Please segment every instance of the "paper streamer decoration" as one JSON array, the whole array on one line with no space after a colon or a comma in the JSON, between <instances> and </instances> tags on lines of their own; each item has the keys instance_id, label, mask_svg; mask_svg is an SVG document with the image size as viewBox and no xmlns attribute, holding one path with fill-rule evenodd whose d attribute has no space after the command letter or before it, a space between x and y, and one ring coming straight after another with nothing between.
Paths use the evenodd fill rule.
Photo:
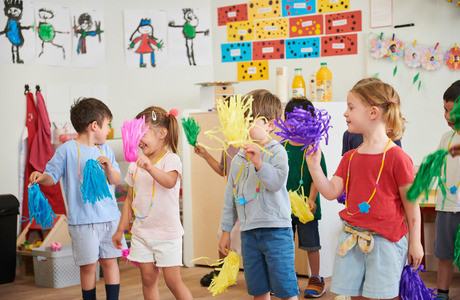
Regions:
<instances>
[{"instance_id":1,"label":"paper streamer decoration","mask_svg":"<svg viewBox=\"0 0 460 300\"><path fill-rule=\"evenodd\" d=\"M445 62L448 68L452 70L456 71L460 69L460 48L456 47L458 46L456 44L455 47L452 48L446 52L445 57Z\"/></svg>"},{"instance_id":2,"label":"paper streamer decoration","mask_svg":"<svg viewBox=\"0 0 460 300\"><path fill-rule=\"evenodd\" d=\"M316 13L316 1L314 0L282 0L282 15L283 17L290 16L294 16L311 14Z\"/></svg>"},{"instance_id":3,"label":"paper streamer decoration","mask_svg":"<svg viewBox=\"0 0 460 300\"><path fill-rule=\"evenodd\" d=\"M306 58L315 57L319 57L320 53L320 40L318 36L314 38L291 39L286 40L286 58L289 59Z\"/></svg>"},{"instance_id":4,"label":"paper streamer decoration","mask_svg":"<svg viewBox=\"0 0 460 300\"><path fill-rule=\"evenodd\" d=\"M455 240L454 257L454 265L456 262L459 269L460 267L460 223L457 228L456 238Z\"/></svg>"},{"instance_id":5,"label":"paper streamer decoration","mask_svg":"<svg viewBox=\"0 0 460 300\"><path fill-rule=\"evenodd\" d=\"M145 121L145 115L142 118L129 121L125 121L121 129L123 144L123 151L126 162L136 162L138 155L138 147L141 140L149 128L149 125L146 126Z\"/></svg>"},{"instance_id":6,"label":"paper streamer decoration","mask_svg":"<svg viewBox=\"0 0 460 300\"><path fill-rule=\"evenodd\" d=\"M237 81L260 80L269 80L269 66L268 61L251 61L249 62L238 62L237 69Z\"/></svg>"},{"instance_id":7,"label":"paper streamer decoration","mask_svg":"<svg viewBox=\"0 0 460 300\"><path fill-rule=\"evenodd\" d=\"M425 48L421 59L422 67L423 67L428 70L431 71L439 69L444 61L444 53L438 48L438 44L434 47Z\"/></svg>"},{"instance_id":8,"label":"paper streamer decoration","mask_svg":"<svg viewBox=\"0 0 460 300\"><path fill-rule=\"evenodd\" d=\"M349 10L350 4L350 0L339 0L341 1L333 0L317 0L317 3L318 13L325 13Z\"/></svg>"},{"instance_id":9,"label":"paper streamer decoration","mask_svg":"<svg viewBox=\"0 0 460 300\"><path fill-rule=\"evenodd\" d=\"M286 38L289 36L289 25L288 18L278 18L280 19L275 19L255 21L255 39L258 40Z\"/></svg>"},{"instance_id":10,"label":"paper streamer decoration","mask_svg":"<svg viewBox=\"0 0 460 300\"><path fill-rule=\"evenodd\" d=\"M325 16L325 22L326 34L336 34L352 32L357 32L362 31L362 16L361 11L350 11L350 12L331 14Z\"/></svg>"},{"instance_id":11,"label":"paper streamer decoration","mask_svg":"<svg viewBox=\"0 0 460 300\"><path fill-rule=\"evenodd\" d=\"M346 34L348 35L329 36L325 36L321 37L321 56L329 56L344 55L348 55L357 54L357 34Z\"/></svg>"},{"instance_id":12,"label":"paper streamer decoration","mask_svg":"<svg viewBox=\"0 0 460 300\"><path fill-rule=\"evenodd\" d=\"M218 8L218 26L222 26L227 24L229 22L243 21L248 20L248 17L247 4L239 4L241 5L236 5L221 7Z\"/></svg>"},{"instance_id":13,"label":"paper streamer decoration","mask_svg":"<svg viewBox=\"0 0 460 300\"><path fill-rule=\"evenodd\" d=\"M284 48L285 40L274 40L270 41L252 42L253 48L253 60L257 60L278 59L285 59L285 46Z\"/></svg>"},{"instance_id":14,"label":"paper streamer decoration","mask_svg":"<svg viewBox=\"0 0 460 300\"><path fill-rule=\"evenodd\" d=\"M313 114L309 111L296 107L295 107L292 113L286 113L287 119L283 121L281 118L273 123L281 130L279 132L275 132L275 134L281 137L283 142L288 140L297 143L303 144L302 150L306 149L309 145L314 145L313 149L307 152L306 155L318 149L319 143L324 137L327 146L329 136L328 131L332 126L329 125L331 117L325 109L320 109L314 108Z\"/></svg>"},{"instance_id":15,"label":"paper streamer decoration","mask_svg":"<svg viewBox=\"0 0 460 300\"><path fill-rule=\"evenodd\" d=\"M276 93L282 103L287 103L288 99L288 90L289 92L288 83L288 71L287 67L277 67L276 70Z\"/></svg>"},{"instance_id":16,"label":"paper streamer decoration","mask_svg":"<svg viewBox=\"0 0 460 300\"><path fill-rule=\"evenodd\" d=\"M24 220L20 222L24 222L28 220L33 221L33 220L43 229L48 229L52 227L54 223L54 219L56 216L51 207L48 201L43 193L40 189L39 184L32 184L28 189L28 201L29 215L29 219Z\"/></svg>"},{"instance_id":17,"label":"paper streamer decoration","mask_svg":"<svg viewBox=\"0 0 460 300\"><path fill-rule=\"evenodd\" d=\"M214 296L226 291L229 286L236 284L238 275L240 262L238 254L234 251L229 251L228 255L223 259L223 264L221 268L215 268L220 271L218 275L212 279L211 283L208 289L212 294Z\"/></svg>"},{"instance_id":18,"label":"paper streamer decoration","mask_svg":"<svg viewBox=\"0 0 460 300\"><path fill-rule=\"evenodd\" d=\"M393 36L388 42L388 49L384 57L385 58L391 61L393 61L397 60L403 56L404 50L403 43L397 38L393 35Z\"/></svg>"},{"instance_id":19,"label":"paper streamer decoration","mask_svg":"<svg viewBox=\"0 0 460 300\"><path fill-rule=\"evenodd\" d=\"M227 23L227 41L230 42L236 42L252 40L254 39L254 22L250 21L242 21L238 22L233 22Z\"/></svg>"},{"instance_id":20,"label":"paper streamer decoration","mask_svg":"<svg viewBox=\"0 0 460 300\"><path fill-rule=\"evenodd\" d=\"M417 45L414 47L410 47L406 48L404 58L405 63L410 67L412 68L416 68L421 66L421 60L423 52L423 48Z\"/></svg>"},{"instance_id":21,"label":"paper streamer decoration","mask_svg":"<svg viewBox=\"0 0 460 300\"><path fill-rule=\"evenodd\" d=\"M201 129L199 125L198 125L193 117L188 117L187 119L183 118L182 119L182 124L187 140L190 145L194 147L196 144L198 135Z\"/></svg>"},{"instance_id":22,"label":"paper streamer decoration","mask_svg":"<svg viewBox=\"0 0 460 300\"><path fill-rule=\"evenodd\" d=\"M108 198L113 199L108 187L107 178L105 173L103 170L100 162L89 158L86 162L83 174L83 182L80 188L84 202L85 203L90 203L94 205L97 201L103 200L104 198Z\"/></svg>"},{"instance_id":23,"label":"paper streamer decoration","mask_svg":"<svg viewBox=\"0 0 460 300\"><path fill-rule=\"evenodd\" d=\"M253 20L273 18L280 17L281 15L281 0L257 0L253 1L248 1L248 19Z\"/></svg>"},{"instance_id":24,"label":"paper streamer decoration","mask_svg":"<svg viewBox=\"0 0 460 300\"><path fill-rule=\"evenodd\" d=\"M299 190L295 191L291 191L291 190L288 192L290 200L292 213L293 214L304 224L313 220L314 219L314 215L313 214L310 210L309 204L307 203L308 197L307 198L304 194L303 186L301 189L301 194L298 194Z\"/></svg>"},{"instance_id":25,"label":"paper streamer decoration","mask_svg":"<svg viewBox=\"0 0 460 300\"><path fill-rule=\"evenodd\" d=\"M387 53L389 48L388 42L389 41L383 38L383 32L379 37L375 37L370 40L370 52L372 57L376 58L380 58L384 57Z\"/></svg>"},{"instance_id":26,"label":"paper streamer decoration","mask_svg":"<svg viewBox=\"0 0 460 300\"><path fill-rule=\"evenodd\" d=\"M130 248L126 249L122 249L122 257L128 261L133 264L137 267L139 267L139 266L138 262L129 260L128 257L128 256L130 252Z\"/></svg>"},{"instance_id":27,"label":"paper streamer decoration","mask_svg":"<svg viewBox=\"0 0 460 300\"><path fill-rule=\"evenodd\" d=\"M299 37L319 35L323 34L323 15L319 14L320 15L314 15L298 17L289 18L289 27L290 25L289 33L290 37Z\"/></svg>"},{"instance_id":28,"label":"paper streamer decoration","mask_svg":"<svg viewBox=\"0 0 460 300\"><path fill-rule=\"evenodd\" d=\"M436 295L433 289L427 288L418 274L419 271L425 271L423 265L419 266L415 272L411 265L406 265L403 269L402 275L401 276L399 292L401 300L429 300L433 299Z\"/></svg>"},{"instance_id":29,"label":"paper streamer decoration","mask_svg":"<svg viewBox=\"0 0 460 300\"><path fill-rule=\"evenodd\" d=\"M222 44L221 47L222 58L222 62L229 62L248 61L252 60L252 49L251 42L243 42L241 43L232 43Z\"/></svg>"}]
</instances>

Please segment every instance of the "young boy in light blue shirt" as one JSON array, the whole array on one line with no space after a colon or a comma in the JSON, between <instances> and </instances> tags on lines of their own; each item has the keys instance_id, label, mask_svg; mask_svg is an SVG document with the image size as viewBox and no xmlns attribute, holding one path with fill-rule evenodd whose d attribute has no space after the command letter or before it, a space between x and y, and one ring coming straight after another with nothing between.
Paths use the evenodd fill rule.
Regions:
<instances>
[{"instance_id":1,"label":"young boy in light blue shirt","mask_svg":"<svg viewBox=\"0 0 460 300\"><path fill-rule=\"evenodd\" d=\"M263 152L253 144L246 144L242 150L233 158L225 193L225 198L221 220L222 237L219 243L219 250L226 255L230 249L230 233L237 218L240 222L243 264L248 293L256 299L270 299L270 290L277 297L284 299L296 299L299 293L294 264L294 243L291 222L291 207L286 185L288 173L288 163L286 151L282 145L270 138L269 133L275 128L274 121L280 117L282 113L281 101L267 90L255 90L246 96L253 96L252 111L252 117L263 117L255 122L256 126L250 130L250 137L272 155Z\"/></svg>"},{"instance_id":2,"label":"young boy in light blue shirt","mask_svg":"<svg viewBox=\"0 0 460 300\"><path fill-rule=\"evenodd\" d=\"M105 144L107 136L110 130L109 124L112 119L112 115L108 107L102 101L92 98L83 98L75 102L70 111L72 124L78 133L78 137L61 145L47 164L44 173L34 172L30 175L30 182L48 186L55 184L62 178L66 197L67 218L69 233L72 240L72 247L75 263L79 266L83 299L88 300L96 299L96 278L95 274L98 260L102 266L106 288L107 299L118 299L120 283L120 278L117 260L121 255L121 250L115 248L111 239L117 228L121 214L117 206L113 186L120 181L120 170L112 149ZM107 197L94 203L84 203L80 188L82 184L83 172L86 162L90 159L98 160L106 173L111 197ZM124 246L127 247L123 239Z\"/></svg>"}]
</instances>

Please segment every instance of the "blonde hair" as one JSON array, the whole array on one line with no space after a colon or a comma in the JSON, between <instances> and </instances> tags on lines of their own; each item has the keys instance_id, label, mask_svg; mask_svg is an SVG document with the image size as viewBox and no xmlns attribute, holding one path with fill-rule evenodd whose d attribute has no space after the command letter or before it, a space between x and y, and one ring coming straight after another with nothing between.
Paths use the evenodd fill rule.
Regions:
<instances>
[{"instance_id":1,"label":"blonde hair","mask_svg":"<svg viewBox=\"0 0 460 300\"><path fill-rule=\"evenodd\" d=\"M359 85L361 84L365 84L371 82L382 82L379 78L373 77L366 77L368 78L364 78L360 80L355 84L353 88L354 88Z\"/></svg>"},{"instance_id":2,"label":"blonde hair","mask_svg":"<svg viewBox=\"0 0 460 300\"><path fill-rule=\"evenodd\" d=\"M166 128L168 132L166 139L166 144L169 149L174 153L178 153L178 141L179 127L178 122L176 118L173 114L166 112L163 108L155 106L150 106L139 113L136 117L137 120L145 116L145 122L151 126L158 128Z\"/></svg>"},{"instance_id":3,"label":"blonde hair","mask_svg":"<svg viewBox=\"0 0 460 300\"><path fill-rule=\"evenodd\" d=\"M399 96L392 86L379 80L372 80L365 83L357 84L354 86L350 92L356 96L366 105L379 107L383 112L384 120L386 124L387 136L393 140L397 140L401 138L405 128L405 120L402 116L400 108L400 100Z\"/></svg>"},{"instance_id":4,"label":"blonde hair","mask_svg":"<svg viewBox=\"0 0 460 300\"><path fill-rule=\"evenodd\" d=\"M245 95L245 97L253 96L252 109L252 117L256 118L257 117L261 117L266 119L266 121L277 120L281 117L282 113L282 107L281 102L278 97L267 90L263 89L258 89L250 92Z\"/></svg>"}]
</instances>

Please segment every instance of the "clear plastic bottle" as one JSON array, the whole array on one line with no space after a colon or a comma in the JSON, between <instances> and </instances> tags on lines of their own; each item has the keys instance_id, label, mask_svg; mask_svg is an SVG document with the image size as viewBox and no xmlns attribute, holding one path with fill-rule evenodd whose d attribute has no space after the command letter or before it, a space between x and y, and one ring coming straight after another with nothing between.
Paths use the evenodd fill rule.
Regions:
<instances>
[{"instance_id":1,"label":"clear plastic bottle","mask_svg":"<svg viewBox=\"0 0 460 300\"><path fill-rule=\"evenodd\" d=\"M292 90L293 98L298 98L305 97L306 95L306 87L305 82L302 75L302 69L300 68L296 68L295 70L295 74L294 79L292 85Z\"/></svg>"},{"instance_id":2,"label":"clear plastic bottle","mask_svg":"<svg viewBox=\"0 0 460 300\"><path fill-rule=\"evenodd\" d=\"M331 102L332 100L332 73L327 67L327 63L321 63L321 67L316 74L317 92L317 101L326 102Z\"/></svg>"}]
</instances>

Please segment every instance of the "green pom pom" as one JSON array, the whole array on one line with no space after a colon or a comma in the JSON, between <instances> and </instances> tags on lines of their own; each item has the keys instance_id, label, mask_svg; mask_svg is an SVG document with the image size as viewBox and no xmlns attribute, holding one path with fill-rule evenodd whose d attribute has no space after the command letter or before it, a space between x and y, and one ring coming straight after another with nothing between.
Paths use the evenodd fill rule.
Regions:
<instances>
[{"instance_id":1,"label":"green pom pom","mask_svg":"<svg viewBox=\"0 0 460 300\"><path fill-rule=\"evenodd\" d=\"M457 230L456 238L455 243L454 258L455 258L454 262L454 266L456 262L457 264L457 265L460 269L460 225L459 223Z\"/></svg>"},{"instance_id":2,"label":"green pom pom","mask_svg":"<svg viewBox=\"0 0 460 300\"><path fill-rule=\"evenodd\" d=\"M446 157L449 153L446 149L440 149L435 152L425 157L421 165L413 183L407 192L407 197L408 201L414 203L421 194L424 193L424 199L423 197L422 202L428 201L429 193L432 188L437 184L438 188L440 188L443 195L444 199L446 198L446 189L443 183L441 178L442 170L445 165Z\"/></svg>"},{"instance_id":3,"label":"green pom pom","mask_svg":"<svg viewBox=\"0 0 460 300\"><path fill-rule=\"evenodd\" d=\"M456 130L459 130L460 128L460 103L459 105L460 100L460 96L455 100L455 104L450 114L451 121L454 125Z\"/></svg>"},{"instance_id":4,"label":"green pom pom","mask_svg":"<svg viewBox=\"0 0 460 300\"><path fill-rule=\"evenodd\" d=\"M182 117L182 125L187 138L188 142L191 146L195 146L197 142L197 138L199 133L201 129L199 125L196 122L194 118L190 117L186 119Z\"/></svg>"}]
</instances>

